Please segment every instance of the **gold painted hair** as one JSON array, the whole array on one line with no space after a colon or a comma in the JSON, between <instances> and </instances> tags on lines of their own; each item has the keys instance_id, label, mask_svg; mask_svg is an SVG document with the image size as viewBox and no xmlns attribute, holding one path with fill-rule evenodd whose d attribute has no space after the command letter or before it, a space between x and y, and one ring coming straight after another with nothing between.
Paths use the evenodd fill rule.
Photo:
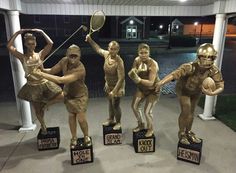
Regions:
<instances>
[{"instance_id":1,"label":"gold painted hair","mask_svg":"<svg viewBox=\"0 0 236 173\"><path fill-rule=\"evenodd\" d=\"M150 50L150 48L148 44L143 43L139 44L138 49L138 51L139 51L144 48L148 50L149 52Z\"/></svg>"},{"instance_id":2,"label":"gold painted hair","mask_svg":"<svg viewBox=\"0 0 236 173\"><path fill-rule=\"evenodd\" d=\"M118 47L119 50L120 48L120 46L118 42L116 41L112 41L107 45L111 46L109 45L114 45Z\"/></svg>"},{"instance_id":3,"label":"gold painted hair","mask_svg":"<svg viewBox=\"0 0 236 173\"><path fill-rule=\"evenodd\" d=\"M27 33L24 35L24 39L25 41L32 40L36 41L36 37L31 33Z\"/></svg>"},{"instance_id":4,"label":"gold painted hair","mask_svg":"<svg viewBox=\"0 0 236 173\"><path fill-rule=\"evenodd\" d=\"M69 56L71 54L75 54L79 56L80 56L81 52L80 47L74 44L72 44L67 50L67 51L66 55Z\"/></svg>"}]
</instances>

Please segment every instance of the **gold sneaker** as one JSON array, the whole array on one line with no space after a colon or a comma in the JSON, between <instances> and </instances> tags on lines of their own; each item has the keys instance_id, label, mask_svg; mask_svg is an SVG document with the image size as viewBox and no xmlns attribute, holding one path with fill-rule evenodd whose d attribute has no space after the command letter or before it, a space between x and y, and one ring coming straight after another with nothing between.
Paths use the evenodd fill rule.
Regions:
<instances>
[{"instance_id":1,"label":"gold sneaker","mask_svg":"<svg viewBox=\"0 0 236 173\"><path fill-rule=\"evenodd\" d=\"M201 139L197 137L196 136L192 131L188 131L187 135L188 139L194 143L201 143Z\"/></svg>"},{"instance_id":2,"label":"gold sneaker","mask_svg":"<svg viewBox=\"0 0 236 173\"><path fill-rule=\"evenodd\" d=\"M132 130L134 131L132 132L137 132L142 130L146 127L145 126L143 122L138 122L138 126Z\"/></svg>"},{"instance_id":3,"label":"gold sneaker","mask_svg":"<svg viewBox=\"0 0 236 173\"><path fill-rule=\"evenodd\" d=\"M179 142L186 145L190 145L190 143L188 139L186 134L184 133L186 132L179 132L178 134L179 138Z\"/></svg>"},{"instance_id":4,"label":"gold sneaker","mask_svg":"<svg viewBox=\"0 0 236 173\"><path fill-rule=\"evenodd\" d=\"M41 125L41 133L42 135L46 135L47 133L47 129L46 125Z\"/></svg>"},{"instance_id":5,"label":"gold sneaker","mask_svg":"<svg viewBox=\"0 0 236 173\"><path fill-rule=\"evenodd\" d=\"M116 123L114 127L113 126L113 130L120 130L121 128L121 123Z\"/></svg>"},{"instance_id":6,"label":"gold sneaker","mask_svg":"<svg viewBox=\"0 0 236 173\"><path fill-rule=\"evenodd\" d=\"M110 124L114 124L116 123L112 120L109 120L109 119L102 124L102 125L107 126L112 125Z\"/></svg>"},{"instance_id":7,"label":"gold sneaker","mask_svg":"<svg viewBox=\"0 0 236 173\"><path fill-rule=\"evenodd\" d=\"M73 150L76 146L77 144L77 139L78 138L75 137L71 138L70 146Z\"/></svg>"},{"instance_id":8,"label":"gold sneaker","mask_svg":"<svg viewBox=\"0 0 236 173\"><path fill-rule=\"evenodd\" d=\"M148 130L145 135L145 137L152 137L154 133L153 130L148 129Z\"/></svg>"},{"instance_id":9,"label":"gold sneaker","mask_svg":"<svg viewBox=\"0 0 236 173\"><path fill-rule=\"evenodd\" d=\"M180 139L180 143L187 145L190 145L190 142L189 142L187 137L183 137Z\"/></svg>"},{"instance_id":10,"label":"gold sneaker","mask_svg":"<svg viewBox=\"0 0 236 173\"><path fill-rule=\"evenodd\" d=\"M84 139L84 145L87 146L91 146L92 145L91 138L89 136L85 136Z\"/></svg>"}]
</instances>

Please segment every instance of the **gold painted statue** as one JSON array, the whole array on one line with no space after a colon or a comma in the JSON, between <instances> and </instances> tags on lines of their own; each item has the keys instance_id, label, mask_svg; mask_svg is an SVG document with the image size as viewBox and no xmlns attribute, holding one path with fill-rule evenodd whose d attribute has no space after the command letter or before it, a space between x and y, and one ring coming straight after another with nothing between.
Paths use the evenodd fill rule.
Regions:
<instances>
[{"instance_id":1,"label":"gold painted statue","mask_svg":"<svg viewBox=\"0 0 236 173\"><path fill-rule=\"evenodd\" d=\"M27 80L27 82L20 90L18 94L19 98L30 102L33 106L37 117L41 125L42 134L46 134L47 130L46 125L44 119L44 110L47 103L52 101L59 100L63 97L61 88L56 84L41 77L39 77L32 75L28 75L38 68L44 59L50 51L52 47L53 43L47 34L43 31L39 29L21 29L14 34L9 41L7 47L11 54L18 59L19 59L22 65L25 72L25 76ZM37 45L36 41L36 37L30 33L26 33L24 36L24 44L27 49L25 54L20 53L14 46L14 41L18 35L22 34L25 32L36 32L42 34L48 44L39 52L34 52Z\"/></svg>"},{"instance_id":2,"label":"gold painted statue","mask_svg":"<svg viewBox=\"0 0 236 173\"><path fill-rule=\"evenodd\" d=\"M89 35L86 36L86 41L89 42L92 47L97 53L103 57L104 57L105 62L104 63L105 81L105 85L104 89L107 95L108 95L109 105L109 117L106 122L102 124L106 126L113 124L115 124L113 128L115 130L119 130L121 127L121 116L120 99L125 93L125 75L124 64L122 58L118 55L119 49L119 44L115 41L111 41L108 46L108 51L103 49L95 42L93 40ZM114 120L115 117L115 122Z\"/></svg>"},{"instance_id":3,"label":"gold painted statue","mask_svg":"<svg viewBox=\"0 0 236 173\"><path fill-rule=\"evenodd\" d=\"M70 130L72 135L71 144L71 148L74 148L77 144L77 119L84 136L84 142L85 146L91 146L91 140L88 134L88 124L86 119L86 115L88 100L88 91L87 87L84 82L86 73L84 66L80 60L81 54L80 48L76 45L71 45L67 50L66 57L62 58L56 65L51 68L36 71L32 74L38 76L59 84L64 84L63 92L64 96L64 102L69 113L69 122ZM53 75L63 71L63 76L59 76Z\"/></svg>"},{"instance_id":4,"label":"gold painted statue","mask_svg":"<svg viewBox=\"0 0 236 173\"><path fill-rule=\"evenodd\" d=\"M199 46L197 53L197 59L193 62L183 64L177 69L165 77L157 83L156 89L159 90L161 86L173 80L177 80L176 87L176 93L178 97L180 103L181 111L179 118L179 130L178 135L180 142L187 145L191 143L191 142L195 143L199 143L202 141L191 131L194 115L194 111L202 92L207 95L213 96L218 94L222 92L224 88L224 83L221 72L219 70L214 64L214 60L217 58L217 53L212 44L206 43ZM214 81L215 87L207 87L207 84L203 84L209 81L209 77ZM212 86L210 82L208 85Z\"/></svg>"},{"instance_id":5,"label":"gold painted statue","mask_svg":"<svg viewBox=\"0 0 236 173\"><path fill-rule=\"evenodd\" d=\"M160 95L160 90L156 91L155 92L155 87L158 81L159 81L158 72L159 70L158 63L150 57L149 58L150 53L150 49L148 45L143 43L141 43L138 47L138 57L135 58L132 68L128 74L129 76L134 82L137 86L137 89L132 102L132 108L138 122L138 126L132 130L135 132L137 132L145 128L144 118L143 118L141 106L142 102L146 101L144 108L144 113L146 118L147 124L147 132L144 136L148 137L152 136L154 132L153 127L153 114L152 112L153 108L159 99Z\"/></svg>"}]
</instances>

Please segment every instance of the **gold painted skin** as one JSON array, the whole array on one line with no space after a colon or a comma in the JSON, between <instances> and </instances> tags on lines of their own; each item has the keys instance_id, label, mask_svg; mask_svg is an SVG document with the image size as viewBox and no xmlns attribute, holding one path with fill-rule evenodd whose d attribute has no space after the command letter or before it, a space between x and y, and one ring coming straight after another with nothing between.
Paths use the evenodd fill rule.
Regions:
<instances>
[{"instance_id":1,"label":"gold painted skin","mask_svg":"<svg viewBox=\"0 0 236 173\"><path fill-rule=\"evenodd\" d=\"M118 55L119 49L119 44L115 41L111 41L108 46L108 51L100 48L100 47L97 43L93 41L89 34L88 36L87 34L85 41L89 42L92 47L97 53L103 57L104 57L105 62L104 63L105 81L105 85L104 90L108 96L109 104L109 117L107 121L102 124L106 126L107 126L111 124L115 124L116 125L112 128L115 130L119 130L121 127L121 116L120 99L125 93L125 75L124 64L122 58ZM115 122L114 120L115 117Z\"/></svg>"},{"instance_id":2,"label":"gold painted skin","mask_svg":"<svg viewBox=\"0 0 236 173\"><path fill-rule=\"evenodd\" d=\"M145 106L144 107L144 111L147 122L147 128L148 130L145 136L148 137L152 136L154 131L153 126L153 117L152 110L155 105L159 99L160 95L160 91L155 91L155 88L156 84L159 80L158 73L159 69L158 65L156 61L149 57L150 51L150 47L146 44L140 44L138 50L138 52L139 56L135 58L132 68L128 74L131 79L135 82L137 86L137 90L133 98L132 104L132 108L138 122L138 126L132 130L135 132L137 132L145 128L142 112L141 104L146 100Z\"/></svg>"},{"instance_id":3,"label":"gold painted skin","mask_svg":"<svg viewBox=\"0 0 236 173\"><path fill-rule=\"evenodd\" d=\"M213 64L217 53L214 49L213 44L205 43L200 46L197 51L197 57L196 61L189 63L184 64L174 71L162 79L156 86L156 90L159 90L161 86L173 80L177 80L176 87L176 91L180 104L181 108L181 112L179 118L179 132L178 134L180 142L184 144L190 144L191 142L196 143L200 143L201 141L191 130L193 121L194 111L197 104L199 100L201 93L202 92L207 95L213 96L218 94L222 92L224 88L224 82L222 78L222 75L218 68ZM202 86L203 80L210 76L214 81L217 89L213 92L210 88L206 89Z\"/></svg>"},{"instance_id":4,"label":"gold painted skin","mask_svg":"<svg viewBox=\"0 0 236 173\"><path fill-rule=\"evenodd\" d=\"M46 134L47 130L46 125L44 119L44 110L46 106L49 102L55 102L59 101L63 97L61 87L52 82L39 77L34 76L29 74L33 71L39 67L39 66L51 49L53 44L52 40L48 37L46 33L39 29L21 29L14 34L9 41L7 47L13 56L20 60L21 63L25 72L25 76L27 80L27 82L20 90L18 94L19 99L20 98L28 101L32 104L36 114L36 116L39 121L41 125L42 134ZM36 39L32 33L26 33L24 36L24 44L27 49L25 54L18 52L14 45L14 41L18 35L25 33L25 32L36 32L42 34L48 44L38 53L34 52L37 44Z\"/></svg>"},{"instance_id":5,"label":"gold painted skin","mask_svg":"<svg viewBox=\"0 0 236 173\"><path fill-rule=\"evenodd\" d=\"M81 55L80 48L75 45L71 45L67 50L67 55L59 61L56 65L51 68L47 69L43 69L43 72L39 70L33 73L35 75L41 77L59 84L64 84L63 92L64 94L64 102L69 113L69 124L72 136L71 143L71 148L74 148L77 144L77 118L79 123L79 124L84 136L84 145L88 146L92 145L91 140L88 134L88 124L86 119L86 115L88 100L88 91L87 87L84 82L86 73L84 66L80 60ZM53 75L58 73L61 71L63 72L63 76L61 77Z\"/></svg>"}]
</instances>

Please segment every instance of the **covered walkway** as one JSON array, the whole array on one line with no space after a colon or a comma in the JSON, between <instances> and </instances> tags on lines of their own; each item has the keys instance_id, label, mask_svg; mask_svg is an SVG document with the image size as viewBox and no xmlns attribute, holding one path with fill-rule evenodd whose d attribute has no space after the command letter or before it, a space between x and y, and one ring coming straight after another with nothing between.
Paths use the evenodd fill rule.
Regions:
<instances>
[{"instance_id":1,"label":"covered walkway","mask_svg":"<svg viewBox=\"0 0 236 173\"><path fill-rule=\"evenodd\" d=\"M190 172L195 173L201 172L214 173L234 173L236 169L235 159L236 157L236 133L217 120L206 122L196 118L194 124L193 130L204 140L201 164L199 166L176 160L177 134L178 129L177 120L180 112L178 102L176 96L162 96L161 100L154 110L155 133L157 138L156 149L156 153L146 154L136 154L131 144L132 140L132 133L131 129L135 126L135 119L130 107L131 97L124 98L121 103L123 115L122 121L123 129L123 144L119 146L103 146L101 122L107 118L107 103L105 98L101 98L91 99L88 110L88 118L90 134L93 138L95 159L94 163L85 165L75 166L70 166L70 156L69 147L70 135L67 119L68 118L66 110L63 104L59 104L52 106L46 114L46 121L49 126L59 126L61 130L61 144L59 150L44 151L40 152L37 150L36 137L39 129L37 120L31 110L28 102L16 98L16 103L0 103L0 172L9 173L14 172L45 173L50 172L54 173L79 172L114 173L123 172L159 172L163 173L167 172L174 173ZM165 0L118 0L93 0L89 1L83 0L0 0L0 13L4 15L6 22L6 29L8 37L21 28L19 17L20 13L34 15L90 15L96 10L102 10L109 16L194 16L216 15L216 19L213 43L219 55L216 64L221 69L224 46L225 36L228 18L233 17L232 13L236 13L236 0L190 0L184 4L176 0L167 1ZM15 58L11 57L12 71L15 89L16 94L25 82L24 73L21 64ZM201 119L213 119L212 115L216 101L216 97L207 97L204 112ZM16 48L20 51L23 51L21 38L19 36L15 43ZM196 115L202 113L203 109L197 108ZM36 130L29 133L26 132L36 128Z\"/></svg>"}]
</instances>

